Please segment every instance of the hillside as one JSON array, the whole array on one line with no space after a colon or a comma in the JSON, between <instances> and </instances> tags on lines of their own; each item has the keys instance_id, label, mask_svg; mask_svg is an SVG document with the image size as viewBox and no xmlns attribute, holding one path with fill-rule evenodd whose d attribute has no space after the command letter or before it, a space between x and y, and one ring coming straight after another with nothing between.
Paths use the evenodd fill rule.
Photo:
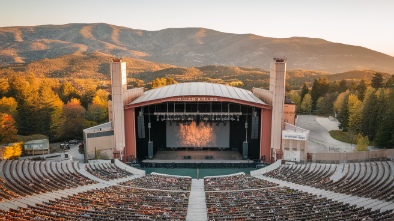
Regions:
<instances>
[{"instance_id":1,"label":"hillside","mask_svg":"<svg viewBox=\"0 0 394 221\"><path fill-rule=\"evenodd\" d=\"M249 89L254 87L269 88L269 71L257 68L212 65L197 67L179 67L171 65L146 61L139 59L125 57L121 59L126 62L129 81L130 86L146 86L148 83L157 78L172 78L179 82L189 82L194 81L219 83ZM9 74L9 69L16 71L35 74L35 76L43 78L74 79L83 79L87 80L92 79L96 82L100 82L105 85L110 83L109 67L110 56L98 53L89 54L83 53L76 53L74 54L61 56L57 58L45 59L31 62L26 64L22 64L0 67L0 79L6 79ZM293 89L301 88L306 81L310 86L316 78L325 77L330 81L353 80L357 81L363 79L370 83L373 75L377 71L369 70L357 70L334 74L330 74L325 72L310 70L288 70L287 73L286 81ZM387 79L391 74L382 72L383 77Z\"/></svg>"},{"instance_id":2,"label":"hillside","mask_svg":"<svg viewBox=\"0 0 394 221\"><path fill-rule=\"evenodd\" d=\"M288 69L299 69L316 70L331 73L345 72L351 70L374 70L384 72L394 73L394 57L365 48L326 41L327 40L298 37L278 39L258 36L250 34L237 34L225 33L202 28L190 28L166 29L158 31L147 31L134 29L99 23L97 24L81 24L51 25L27 27L6 27L0 28L0 65L5 65L11 63L26 63L47 58L52 58L75 53L99 53L111 56L136 58L154 62L172 64L176 66L190 67L211 65L257 67L267 69L274 56L285 56L288 60Z\"/></svg>"}]
</instances>

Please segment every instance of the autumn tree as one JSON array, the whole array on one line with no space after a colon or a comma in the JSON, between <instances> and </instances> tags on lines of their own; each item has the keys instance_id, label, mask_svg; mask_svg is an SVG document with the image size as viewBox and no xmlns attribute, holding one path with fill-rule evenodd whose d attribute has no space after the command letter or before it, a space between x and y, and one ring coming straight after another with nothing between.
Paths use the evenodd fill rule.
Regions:
<instances>
[{"instance_id":1,"label":"autumn tree","mask_svg":"<svg viewBox=\"0 0 394 221\"><path fill-rule=\"evenodd\" d=\"M298 92L292 91L288 94L289 99L295 103L296 105L296 111L299 112L300 110L301 102L301 98Z\"/></svg>"},{"instance_id":2,"label":"autumn tree","mask_svg":"<svg viewBox=\"0 0 394 221\"><path fill-rule=\"evenodd\" d=\"M363 136L360 134L358 134L357 137L357 144L355 148L358 151L367 151L368 149L369 142L368 137L369 136Z\"/></svg>"},{"instance_id":3,"label":"autumn tree","mask_svg":"<svg viewBox=\"0 0 394 221\"><path fill-rule=\"evenodd\" d=\"M65 104L73 98L81 99L81 96L79 92L76 88L72 86L72 84L67 81L64 81L61 86L60 89L60 97L64 104Z\"/></svg>"},{"instance_id":4,"label":"autumn tree","mask_svg":"<svg viewBox=\"0 0 394 221\"><path fill-rule=\"evenodd\" d=\"M64 122L62 130L63 134L62 138L66 139L77 138L82 136L82 132L84 128L84 118L85 110L81 105L79 100L74 98L63 107L63 111L62 118L64 118Z\"/></svg>"},{"instance_id":5,"label":"autumn tree","mask_svg":"<svg viewBox=\"0 0 394 221\"><path fill-rule=\"evenodd\" d=\"M348 97L347 103L348 107L347 106L349 116L348 117L348 126L349 130L353 132L355 135L355 133L359 133L361 129L361 119L362 115L361 111L363 103L359 100L357 96L353 94L350 94Z\"/></svg>"},{"instance_id":6,"label":"autumn tree","mask_svg":"<svg viewBox=\"0 0 394 221\"><path fill-rule=\"evenodd\" d=\"M172 78L157 78L151 82L152 88L152 89L165 86L168 85L179 83L177 82Z\"/></svg>"},{"instance_id":7,"label":"autumn tree","mask_svg":"<svg viewBox=\"0 0 394 221\"><path fill-rule=\"evenodd\" d=\"M63 121L62 115L63 109L63 102L46 81L43 81L39 90L40 97L38 106L40 114L39 114L37 123L40 127L38 129L39 133L47 135L51 139L57 139L61 137L62 131L61 133Z\"/></svg>"},{"instance_id":8,"label":"autumn tree","mask_svg":"<svg viewBox=\"0 0 394 221\"><path fill-rule=\"evenodd\" d=\"M96 91L96 89L94 88L90 88L86 90L82 95L80 101L81 105L85 108L86 111L88 108L89 104L91 104L95 95Z\"/></svg>"},{"instance_id":9,"label":"autumn tree","mask_svg":"<svg viewBox=\"0 0 394 221\"><path fill-rule=\"evenodd\" d=\"M16 100L12 97L2 97L0 100L0 112L9 114L15 119L17 115L17 104Z\"/></svg>"},{"instance_id":10,"label":"autumn tree","mask_svg":"<svg viewBox=\"0 0 394 221\"><path fill-rule=\"evenodd\" d=\"M386 88L389 88L394 89L394 74L392 75L391 76L387 81L385 85Z\"/></svg>"},{"instance_id":11,"label":"autumn tree","mask_svg":"<svg viewBox=\"0 0 394 221\"><path fill-rule=\"evenodd\" d=\"M96 122L97 124L105 122L109 121L108 120L108 93L105 91L100 89L96 92L95 96L92 101L92 104L89 105L86 114L86 119L92 121Z\"/></svg>"},{"instance_id":12,"label":"autumn tree","mask_svg":"<svg viewBox=\"0 0 394 221\"><path fill-rule=\"evenodd\" d=\"M2 113L0 111L0 144L7 143L15 142L17 139L17 132L18 132L15 126L15 121L10 114Z\"/></svg>"},{"instance_id":13,"label":"autumn tree","mask_svg":"<svg viewBox=\"0 0 394 221\"><path fill-rule=\"evenodd\" d=\"M6 159L11 159L16 158L21 156L23 147L22 149L23 143L21 142L17 142L19 143L14 143L10 146L6 146L4 149L3 154L3 158Z\"/></svg>"},{"instance_id":14,"label":"autumn tree","mask_svg":"<svg viewBox=\"0 0 394 221\"><path fill-rule=\"evenodd\" d=\"M347 104L349 94L348 90L347 92L340 93L334 103L334 110L336 111L338 120L341 124L344 131L347 131L348 121L349 117L348 102Z\"/></svg>"}]
</instances>

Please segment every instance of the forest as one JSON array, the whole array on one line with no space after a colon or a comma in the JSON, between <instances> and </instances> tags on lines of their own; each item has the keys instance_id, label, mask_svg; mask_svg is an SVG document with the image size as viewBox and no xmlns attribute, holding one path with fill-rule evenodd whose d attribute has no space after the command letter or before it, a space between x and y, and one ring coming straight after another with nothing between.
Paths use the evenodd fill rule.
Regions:
<instances>
[{"instance_id":1,"label":"forest","mask_svg":"<svg viewBox=\"0 0 394 221\"><path fill-rule=\"evenodd\" d=\"M7 68L0 69L0 144L9 143L19 141L18 135L42 134L48 137L51 142L77 138L81 139L83 129L108 121L108 106L109 84L108 67L102 64L108 62L102 57L93 65L83 65L87 57L67 57L59 60L45 60L41 63L34 62L21 67ZM394 148L394 76L389 74L366 71L362 72L358 71L329 75L317 72L304 70L289 70L287 78L286 91L287 95L297 106L297 114L312 114L328 116L336 116L341 123L342 130L355 135L367 136L377 147ZM128 69L128 87L143 87L149 89L179 82L196 81L202 81L226 84L247 89L254 87L268 88L269 73L260 69L237 67L215 66L208 66L196 68L178 68L161 64L152 66L148 63L131 59L133 69ZM66 71L60 71L57 65L61 62L65 68L71 63L82 65ZM98 69L90 70L97 66ZM91 76L90 72L96 73ZM365 74L358 78L361 73Z\"/></svg>"}]
</instances>

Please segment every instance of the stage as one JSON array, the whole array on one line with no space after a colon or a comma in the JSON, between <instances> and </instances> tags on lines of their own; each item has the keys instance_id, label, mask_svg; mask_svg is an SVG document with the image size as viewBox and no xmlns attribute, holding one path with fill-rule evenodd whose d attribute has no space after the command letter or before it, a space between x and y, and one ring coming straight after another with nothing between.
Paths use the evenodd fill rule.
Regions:
<instances>
[{"instance_id":1,"label":"stage","mask_svg":"<svg viewBox=\"0 0 394 221\"><path fill-rule=\"evenodd\" d=\"M220 150L197 150L191 149L189 150L173 150L157 151L153 158L154 159L146 159L141 162L145 163L250 163L254 160L242 160L242 155L238 151Z\"/></svg>"}]
</instances>

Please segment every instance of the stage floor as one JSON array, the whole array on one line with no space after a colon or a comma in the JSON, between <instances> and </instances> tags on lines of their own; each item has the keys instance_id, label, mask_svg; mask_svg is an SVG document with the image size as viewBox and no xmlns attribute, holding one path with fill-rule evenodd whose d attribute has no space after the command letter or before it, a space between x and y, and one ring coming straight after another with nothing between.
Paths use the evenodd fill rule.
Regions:
<instances>
[{"instance_id":1,"label":"stage floor","mask_svg":"<svg viewBox=\"0 0 394 221\"><path fill-rule=\"evenodd\" d=\"M145 163L246 163L253 162L250 160L242 160L242 155L238 151L216 150L170 150L166 151L157 151L153 158L154 159L148 159L142 161ZM190 159L186 159L184 158L190 155ZM207 157L212 157L208 160Z\"/></svg>"}]
</instances>

